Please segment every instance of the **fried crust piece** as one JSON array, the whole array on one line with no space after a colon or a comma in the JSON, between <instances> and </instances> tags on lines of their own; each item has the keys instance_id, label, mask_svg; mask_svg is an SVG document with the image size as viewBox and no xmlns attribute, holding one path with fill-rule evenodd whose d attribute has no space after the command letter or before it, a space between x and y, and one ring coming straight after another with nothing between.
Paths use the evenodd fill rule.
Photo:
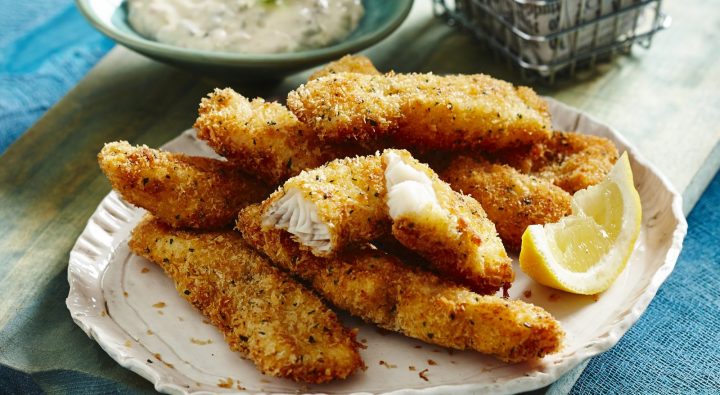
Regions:
<instances>
[{"instance_id":1,"label":"fried crust piece","mask_svg":"<svg viewBox=\"0 0 720 395\"><path fill-rule=\"evenodd\" d=\"M546 104L531 88L515 87L511 84L485 75L459 75L439 76L431 74L397 74L371 75L356 73L338 73L309 81L288 94L287 103L291 111L322 139L328 141L373 140L392 135L395 146L423 150L473 148L493 149L529 144L548 137L550 133L550 117Z\"/></svg>"},{"instance_id":2,"label":"fried crust piece","mask_svg":"<svg viewBox=\"0 0 720 395\"><path fill-rule=\"evenodd\" d=\"M514 277L511 262L494 227L477 201L454 191L428 167L416 161L406 150L385 150L382 154L334 160L325 165L293 177L261 204L263 228L277 228L287 230L303 249L309 249L315 256L326 257L333 256L352 243L367 243L391 232L399 242L429 260L435 269L449 278L469 286L477 292L485 294L494 293L502 286L511 283ZM418 181L422 177L424 184Z\"/></svg>"},{"instance_id":3,"label":"fried crust piece","mask_svg":"<svg viewBox=\"0 0 720 395\"><path fill-rule=\"evenodd\" d=\"M304 247L317 256L331 256L353 242L367 242L388 233L390 229L390 222L385 203L385 187L380 155L373 155L333 160L325 165L302 173L288 180L275 192L262 203L263 227L275 227L286 230Z\"/></svg>"},{"instance_id":4,"label":"fried crust piece","mask_svg":"<svg viewBox=\"0 0 720 395\"><path fill-rule=\"evenodd\" d=\"M334 74L345 72L373 75L381 74L375 67L369 58L363 55L346 55L338 60L329 63L309 76L308 80L312 80Z\"/></svg>"},{"instance_id":5,"label":"fried crust piece","mask_svg":"<svg viewBox=\"0 0 720 395\"><path fill-rule=\"evenodd\" d=\"M495 296L482 296L443 280L433 274L406 266L397 259L368 245L344 251L340 256L328 259L316 257L309 252L301 250L285 231L274 229L262 230L259 205L252 205L243 210L238 218L238 227L246 241L269 257L274 263L305 280L329 302L373 324L430 343L461 350L470 349L492 355L504 361L511 362L531 360L559 350L564 334L558 322L542 308L520 301L511 301Z\"/></svg>"},{"instance_id":6,"label":"fried crust piece","mask_svg":"<svg viewBox=\"0 0 720 395\"><path fill-rule=\"evenodd\" d=\"M275 102L267 102L261 98L250 100L231 89L216 89L200 102L199 115L194 125L199 138L204 140L218 153L248 173L256 176L272 186L300 173L303 169L316 168L329 160L354 154L357 149L349 145L334 145L321 143L283 104Z\"/></svg>"},{"instance_id":7,"label":"fried crust piece","mask_svg":"<svg viewBox=\"0 0 720 395\"><path fill-rule=\"evenodd\" d=\"M231 349L252 360L263 374L288 378L299 382L318 383L345 378L364 366L358 351L359 345L355 340L355 333L344 328L335 315L319 298L272 265L269 261L244 242L240 234L234 231L203 232L175 230L148 216L134 229L129 245L133 252L159 265L173 280L180 295L201 311L223 334Z\"/></svg>"},{"instance_id":8,"label":"fried crust piece","mask_svg":"<svg viewBox=\"0 0 720 395\"><path fill-rule=\"evenodd\" d=\"M441 174L441 178L450 184L454 190L467 193L478 201L496 227L499 234L505 245L510 249L519 250L523 233L529 225L557 222L561 218L571 213L571 195L545 179L522 173L507 165L492 163L484 159L461 156L452 160L447 168Z\"/></svg>"},{"instance_id":9,"label":"fried crust piece","mask_svg":"<svg viewBox=\"0 0 720 395\"><path fill-rule=\"evenodd\" d=\"M495 161L508 164L523 173L537 176L548 180L571 194L601 182L607 175L619 157L617 149L611 140L602 137L571 132L554 131L549 139L534 144L530 146L504 150L492 153L491 158Z\"/></svg>"},{"instance_id":10,"label":"fried crust piece","mask_svg":"<svg viewBox=\"0 0 720 395\"><path fill-rule=\"evenodd\" d=\"M240 209L251 203L260 201L270 192L270 188L243 173L231 164L217 159L198 157L152 149L146 146L133 146L124 141L105 144L98 156L98 164L114 188L127 201L137 206L144 208L172 227L181 228L209 229L225 227L232 224Z\"/></svg>"},{"instance_id":11,"label":"fried crust piece","mask_svg":"<svg viewBox=\"0 0 720 395\"><path fill-rule=\"evenodd\" d=\"M385 150L382 155L387 191L387 204L392 222L392 234L403 245L427 259L442 276L468 286L474 291L483 294L494 294L501 286L508 288L514 277L511 260L508 256L492 222L488 218L480 203L473 198L455 191L426 165L419 162L404 150Z\"/></svg>"}]
</instances>

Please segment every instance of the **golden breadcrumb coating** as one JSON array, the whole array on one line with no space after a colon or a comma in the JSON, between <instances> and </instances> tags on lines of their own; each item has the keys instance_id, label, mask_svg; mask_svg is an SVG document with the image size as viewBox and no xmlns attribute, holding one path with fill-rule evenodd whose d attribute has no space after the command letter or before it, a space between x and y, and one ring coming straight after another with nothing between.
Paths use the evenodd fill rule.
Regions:
<instances>
[{"instance_id":1,"label":"golden breadcrumb coating","mask_svg":"<svg viewBox=\"0 0 720 395\"><path fill-rule=\"evenodd\" d=\"M309 383L320 383L345 378L364 366L358 351L359 344L355 340L355 333L344 328L335 315L319 298L272 265L269 261L245 243L239 233L232 231L203 232L175 230L148 216L134 230L129 245L133 252L158 264L173 280L180 295L201 311L224 335L229 346L254 362L262 373Z\"/></svg>"},{"instance_id":2,"label":"golden breadcrumb coating","mask_svg":"<svg viewBox=\"0 0 720 395\"><path fill-rule=\"evenodd\" d=\"M441 178L449 183L456 190L468 194L477 200L484 209L488 217L495 225L500 236L507 247L514 250L519 250L523 233L529 225L557 222L561 218L571 213L571 195L547 180L522 173L507 165L491 163L484 159L463 156L453 159L448 167L441 174Z\"/></svg>"},{"instance_id":3,"label":"golden breadcrumb coating","mask_svg":"<svg viewBox=\"0 0 720 395\"><path fill-rule=\"evenodd\" d=\"M520 301L511 301L495 296L483 296L443 280L432 274L405 265L397 259L368 245L344 251L335 258L320 258L300 249L286 232L276 229L262 230L259 205L252 205L243 210L238 218L238 228L249 243L267 255L274 263L305 280L329 302L371 323L431 343L461 350L470 349L495 356L503 361L514 362L534 359L559 350L564 333L557 321L542 308Z\"/></svg>"},{"instance_id":4,"label":"golden breadcrumb coating","mask_svg":"<svg viewBox=\"0 0 720 395\"><path fill-rule=\"evenodd\" d=\"M572 195L577 191L599 183L605 178L619 157L617 149L611 140L602 137L572 132L555 131L549 139L524 147L499 151L493 154L493 158L500 162L509 164L524 173L534 175L549 180Z\"/></svg>"},{"instance_id":5,"label":"golden breadcrumb coating","mask_svg":"<svg viewBox=\"0 0 720 395\"><path fill-rule=\"evenodd\" d=\"M325 76L344 72L348 72L364 74L380 74L369 58L363 55L346 55L341 58L327 64L309 76L308 80L314 80Z\"/></svg>"},{"instance_id":6,"label":"golden breadcrumb coating","mask_svg":"<svg viewBox=\"0 0 720 395\"><path fill-rule=\"evenodd\" d=\"M550 118L546 103L528 87L515 87L511 84L485 75L461 75L439 76L431 74L398 74L370 75L355 73L337 73L309 81L288 94L287 103L292 112L323 139L328 141L373 140L389 135L393 136L396 147L426 149L447 149L470 148L496 149L530 143L546 138L550 132Z\"/></svg>"},{"instance_id":7,"label":"golden breadcrumb coating","mask_svg":"<svg viewBox=\"0 0 720 395\"><path fill-rule=\"evenodd\" d=\"M105 174L113 187L126 200L135 205L146 209L170 226L206 229L225 227L232 224L240 209L251 203L261 201L271 189L241 172L231 164L220 160L167 152L142 146L133 146L124 141L107 143L98 155L99 166Z\"/></svg>"},{"instance_id":8,"label":"golden breadcrumb coating","mask_svg":"<svg viewBox=\"0 0 720 395\"><path fill-rule=\"evenodd\" d=\"M383 171L379 155L365 156L333 160L325 165L302 173L286 181L281 187L262 203L263 221L264 227L276 227L290 231L298 242L318 256L330 256L353 242L367 242L390 232L390 222L385 205L385 188Z\"/></svg>"},{"instance_id":9,"label":"golden breadcrumb coating","mask_svg":"<svg viewBox=\"0 0 720 395\"><path fill-rule=\"evenodd\" d=\"M479 293L493 293L512 282L514 277L511 262L492 224L477 201L454 191L428 167L417 162L407 151L385 149L384 154L334 160L325 165L293 177L261 204L263 227L272 227L287 230L297 242L317 256L324 257L332 256L352 243L366 243L389 233L392 218L392 233L399 242L429 260L434 268L448 278L466 284ZM404 177L413 172L426 176L429 190L421 186L405 190ZM405 210L402 215L394 216L393 210ZM388 198L388 187L392 189L393 199ZM391 185L390 178L401 185Z\"/></svg>"},{"instance_id":10,"label":"golden breadcrumb coating","mask_svg":"<svg viewBox=\"0 0 720 395\"><path fill-rule=\"evenodd\" d=\"M225 157L248 173L256 176L269 184L275 185L305 169L317 167L330 160L354 153L353 147L323 144L284 106L276 102L267 102L261 98L250 100L230 89L217 89L202 100L199 109L199 116L194 125L199 138L203 139L219 154Z\"/></svg>"},{"instance_id":11,"label":"golden breadcrumb coating","mask_svg":"<svg viewBox=\"0 0 720 395\"><path fill-rule=\"evenodd\" d=\"M488 218L480 203L471 197L456 192L426 165L419 162L405 150L385 150L382 156L388 188L388 203L392 219L392 233L400 243L427 259L436 270L444 277L469 286L473 291L483 294L492 294L502 287L508 287L514 279L512 264L496 231L495 226ZM427 192L432 200L413 206L406 201L413 198L398 189L422 176L432 190ZM410 193L422 193L423 189L420 183L416 183ZM402 182L391 187L392 177ZM393 210L406 210L398 215L393 215ZM399 202L392 199L404 200Z\"/></svg>"},{"instance_id":12,"label":"golden breadcrumb coating","mask_svg":"<svg viewBox=\"0 0 720 395\"><path fill-rule=\"evenodd\" d=\"M337 61L331 62L311 75L308 79L308 81L314 80L323 77L340 73L353 73L371 75L380 75L382 73L376 69L370 59L363 55L347 55ZM356 155L365 155L397 145L390 136L386 136L371 140L351 140L345 143L354 145L357 149ZM310 130L310 133L317 136L317 133Z\"/></svg>"}]
</instances>

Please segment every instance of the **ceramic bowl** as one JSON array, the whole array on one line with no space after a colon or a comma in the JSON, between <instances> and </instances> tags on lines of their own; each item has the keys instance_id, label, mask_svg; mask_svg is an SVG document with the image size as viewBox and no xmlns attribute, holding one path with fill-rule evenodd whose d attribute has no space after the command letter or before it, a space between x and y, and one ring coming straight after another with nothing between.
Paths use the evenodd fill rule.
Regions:
<instances>
[{"instance_id":1,"label":"ceramic bowl","mask_svg":"<svg viewBox=\"0 0 720 395\"><path fill-rule=\"evenodd\" d=\"M162 43L145 38L134 31L128 23L128 13L126 0L75 0L79 9L95 28L123 46L154 59L200 73L248 80L261 79L278 79L294 72L310 68L371 46L392 33L402 22L410 11L413 0L363 0L365 13L356 30L343 40L333 45L321 48L296 52L269 54L222 52L190 49Z\"/></svg>"}]
</instances>

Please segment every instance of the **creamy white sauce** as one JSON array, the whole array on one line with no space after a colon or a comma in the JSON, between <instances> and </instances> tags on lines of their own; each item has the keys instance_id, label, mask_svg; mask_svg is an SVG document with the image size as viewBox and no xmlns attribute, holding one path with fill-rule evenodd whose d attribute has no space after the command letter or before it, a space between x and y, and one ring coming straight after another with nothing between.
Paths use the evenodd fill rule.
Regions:
<instances>
[{"instance_id":1,"label":"creamy white sauce","mask_svg":"<svg viewBox=\"0 0 720 395\"><path fill-rule=\"evenodd\" d=\"M434 209L439 207L436 195L429 177L424 173L405 163L400 156L392 152L386 153L387 161L387 166L385 171L385 175L387 192L387 202L390 218L395 220L407 213L412 213L420 211L424 209L429 205Z\"/></svg>"},{"instance_id":2,"label":"creamy white sauce","mask_svg":"<svg viewBox=\"0 0 720 395\"><path fill-rule=\"evenodd\" d=\"M128 0L130 25L141 35L153 40L178 46L204 50L255 53L275 53L296 51L327 46L348 36L357 26L364 13L360 0L175 0Z\"/></svg>"}]
</instances>

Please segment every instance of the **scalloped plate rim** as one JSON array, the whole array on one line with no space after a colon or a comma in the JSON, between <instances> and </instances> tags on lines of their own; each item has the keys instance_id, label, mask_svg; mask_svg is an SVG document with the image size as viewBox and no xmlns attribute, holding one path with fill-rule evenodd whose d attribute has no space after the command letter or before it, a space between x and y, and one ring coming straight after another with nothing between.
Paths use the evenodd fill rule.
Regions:
<instances>
[{"instance_id":1,"label":"scalloped plate rim","mask_svg":"<svg viewBox=\"0 0 720 395\"><path fill-rule=\"evenodd\" d=\"M536 371L532 374L493 384L479 383L434 386L420 389L407 389L393 390L388 394L441 394L450 391L457 393L474 393L478 391L490 391L494 393L508 393L528 391L548 385L584 361L614 346L644 312L662 284L672 272L682 247L683 240L687 232L687 223L682 210L682 198L665 176L650 163L616 130L579 110L551 98L546 98L552 109L574 113L578 122L584 117L588 121L606 127L614 140L630 153L631 161L656 177L671 196L671 214L676 223L670 244L664 255L664 262L656 269L646 287L634 298L635 302L619 314L613 325L599 338L585 346L577 349L568 355L560 358L545 372ZM77 303L87 296L81 288L81 283L88 280L80 276L77 254L83 253L88 258L82 244L90 229L91 221L107 211L105 205L117 202L130 218L109 231L105 228L106 236L114 236L120 228L139 216L144 210L132 207L112 191L101 202L94 212L70 253L68 271L69 292L66 303L74 322L107 353L122 366L138 374L153 383L156 390L176 394L214 393L205 391L189 392L184 388L172 382L164 381L160 372L135 357L124 356L120 350L105 333L109 324L111 330L122 330L109 314L90 315L80 310L88 305ZM112 241L93 262L102 272L107 267L118 245ZM101 274L93 291L102 293L100 286ZM176 137L181 139L190 130Z\"/></svg>"}]
</instances>

